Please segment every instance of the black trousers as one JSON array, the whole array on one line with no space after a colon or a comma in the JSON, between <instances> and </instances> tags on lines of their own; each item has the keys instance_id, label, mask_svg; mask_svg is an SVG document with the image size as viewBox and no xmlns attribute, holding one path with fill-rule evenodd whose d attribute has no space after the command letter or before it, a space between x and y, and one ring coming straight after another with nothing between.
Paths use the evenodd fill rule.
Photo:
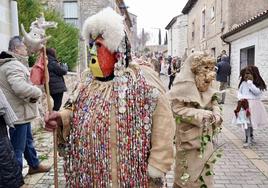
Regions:
<instances>
[{"instance_id":1,"label":"black trousers","mask_svg":"<svg viewBox=\"0 0 268 188\"><path fill-rule=\"evenodd\" d=\"M52 99L53 97L54 103L53 111L58 111L60 108L62 104L63 93L58 93L56 94L51 94Z\"/></svg>"},{"instance_id":2,"label":"black trousers","mask_svg":"<svg viewBox=\"0 0 268 188\"><path fill-rule=\"evenodd\" d=\"M24 183L23 177L21 172L22 172L16 159L14 151L10 141L8 137L6 124L4 119L3 116L0 116L0 188L17 188L21 187Z\"/></svg>"},{"instance_id":3,"label":"black trousers","mask_svg":"<svg viewBox=\"0 0 268 188\"><path fill-rule=\"evenodd\" d=\"M169 91L170 90L172 85L173 85L173 82L175 78L175 75L171 75L170 78L169 84L168 87Z\"/></svg>"}]
</instances>

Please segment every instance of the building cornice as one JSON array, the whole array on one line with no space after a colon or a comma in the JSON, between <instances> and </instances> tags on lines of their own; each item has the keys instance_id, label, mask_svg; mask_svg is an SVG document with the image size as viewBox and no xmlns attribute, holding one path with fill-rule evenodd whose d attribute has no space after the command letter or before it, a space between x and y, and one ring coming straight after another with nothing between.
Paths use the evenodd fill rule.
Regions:
<instances>
[{"instance_id":1,"label":"building cornice","mask_svg":"<svg viewBox=\"0 0 268 188\"><path fill-rule=\"evenodd\" d=\"M257 24L266 20L267 20L268 16L268 10L263 11L265 12L260 13L257 15L253 17L252 17L244 22L243 22L236 26L226 33L221 36L221 38L225 41L227 41L233 38L237 38L232 36L237 34L240 33L247 33L249 31L252 31L260 28L258 27L263 25L264 24ZM253 26L256 28L251 28ZM245 31L246 29L247 31Z\"/></svg>"},{"instance_id":2,"label":"building cornice","mask_svg":"<svg viewBox=\"0 0 268 188\"><path fill-rule=\"evenodd\" d=\"M171 21L169 23L165 28L167 30L169 30L176 21L178 17L182 16L182 14L179 15L174 17L173 17Z\"/></svg>"},{"instance_id":3,"label":"building cornice","mask_svg":"<svg viewBox=\"0 0 268 188\"><path fill-rule=\"evenodd\" d=\"M188 0L187 4L185 5L182 11L183 14L188 14L191 10L198 0Z\"/></svg>"},{"instance_id":4,"label":"building cornice","mask_svg":"<svg viewBox=\"0 0 268 188\"><path fill-rule=\"evenodd\" d=\"M242 30L223 39L226 42L230 42L234 41L243 37L259 31L265 28L268 28L268 19L266 19L264 20Z\"/></svg>"},{"instance_id":5,"label":"building cornice","mask_svg":"<svg viewBox=\"0 0 268 188\"><path fill-rule=\"evenodd\" d=\"M122 7L119 6L124 5L125 7L125 3L124 0L116 0L117 5L121 13L121 14L125 16L125 21L129 29L132 27L132 23L128 12L127 7L122 8Z\"/></svg>"}]
</instances>

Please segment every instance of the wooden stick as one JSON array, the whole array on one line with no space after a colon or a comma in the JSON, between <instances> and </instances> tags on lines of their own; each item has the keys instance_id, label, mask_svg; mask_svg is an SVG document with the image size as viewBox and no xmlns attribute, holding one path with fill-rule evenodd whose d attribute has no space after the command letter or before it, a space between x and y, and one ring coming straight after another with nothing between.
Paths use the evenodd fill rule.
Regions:
<instances>
[{"instance_id":1,"label":"wooden stick","mask_svg":"<svg viewBox=\"0 0 268 188\"><path fill-rule=\"evenodd\" d=\"M48 61L46 53L46 46L45 48L44 46L43 51L45 66L45 86L47 101L49 113L53 112L52 111L52 106L50 98L49 80L48 64ZM54 130L53 133L53 145L54 153L53 151L54 163L54 187L57 188L58 188L58 176L57 153L57 130Z\"/></svg>"}]
</instances>

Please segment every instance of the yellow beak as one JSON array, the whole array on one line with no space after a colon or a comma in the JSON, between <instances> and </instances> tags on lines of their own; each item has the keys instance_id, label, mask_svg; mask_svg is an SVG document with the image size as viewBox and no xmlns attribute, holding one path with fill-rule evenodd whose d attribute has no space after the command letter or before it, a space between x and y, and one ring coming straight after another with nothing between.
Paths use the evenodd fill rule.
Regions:
<instances>
[{"instance_id":1,"label":"yellow beak","mask_svg":"<svg viewBox=\"0 0 268 188\"><path fill-rule=\"evenodd\" d=\"M97 56L91 56L90 62L89 63L89 67L94 77L104 77L104 76L100 67Z\"/></svg>"}]
</instances>

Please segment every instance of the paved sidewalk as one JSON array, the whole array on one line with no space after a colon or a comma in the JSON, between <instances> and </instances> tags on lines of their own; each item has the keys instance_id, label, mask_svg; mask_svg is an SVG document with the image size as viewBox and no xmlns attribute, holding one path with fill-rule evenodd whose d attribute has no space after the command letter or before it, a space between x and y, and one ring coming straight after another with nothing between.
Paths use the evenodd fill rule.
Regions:
<instances>
[{"instance_id":1,"label":"paved sidewalk","mask_svg":"<svg viewBox=\"0 0 268 188\"><path fill-rule=\"evenodd\" d=\"M225 143L223 147L224 151L224 156L215 164L215 188L268 188L268 129L260 129L254 131L255 139L257 143L250 149L243 149L242 145L244 137L242 130L234 125L231 125L232 118L236 100L232 91L228 91L227 94L226 104L223 105L224 121L224 128L218 139L218 145ZM30 176L26 176L26 181L29 187L38 188L48 188L53 187L53 169L48 173ZM52 151L52 133L39 132L34 135L36 142L36 148L45 156ZM63 163L60 157L58 165L59 169L59 187L65 187L65 180L63 174ZM168 182L168 187L171 188L173 183L173 172L169 172L167 176ZM53 161L50 153L47 160L44 160L45 163L52 165ZM24 172L27 172L26 167Z\"/></svg>"}]
</instances>

